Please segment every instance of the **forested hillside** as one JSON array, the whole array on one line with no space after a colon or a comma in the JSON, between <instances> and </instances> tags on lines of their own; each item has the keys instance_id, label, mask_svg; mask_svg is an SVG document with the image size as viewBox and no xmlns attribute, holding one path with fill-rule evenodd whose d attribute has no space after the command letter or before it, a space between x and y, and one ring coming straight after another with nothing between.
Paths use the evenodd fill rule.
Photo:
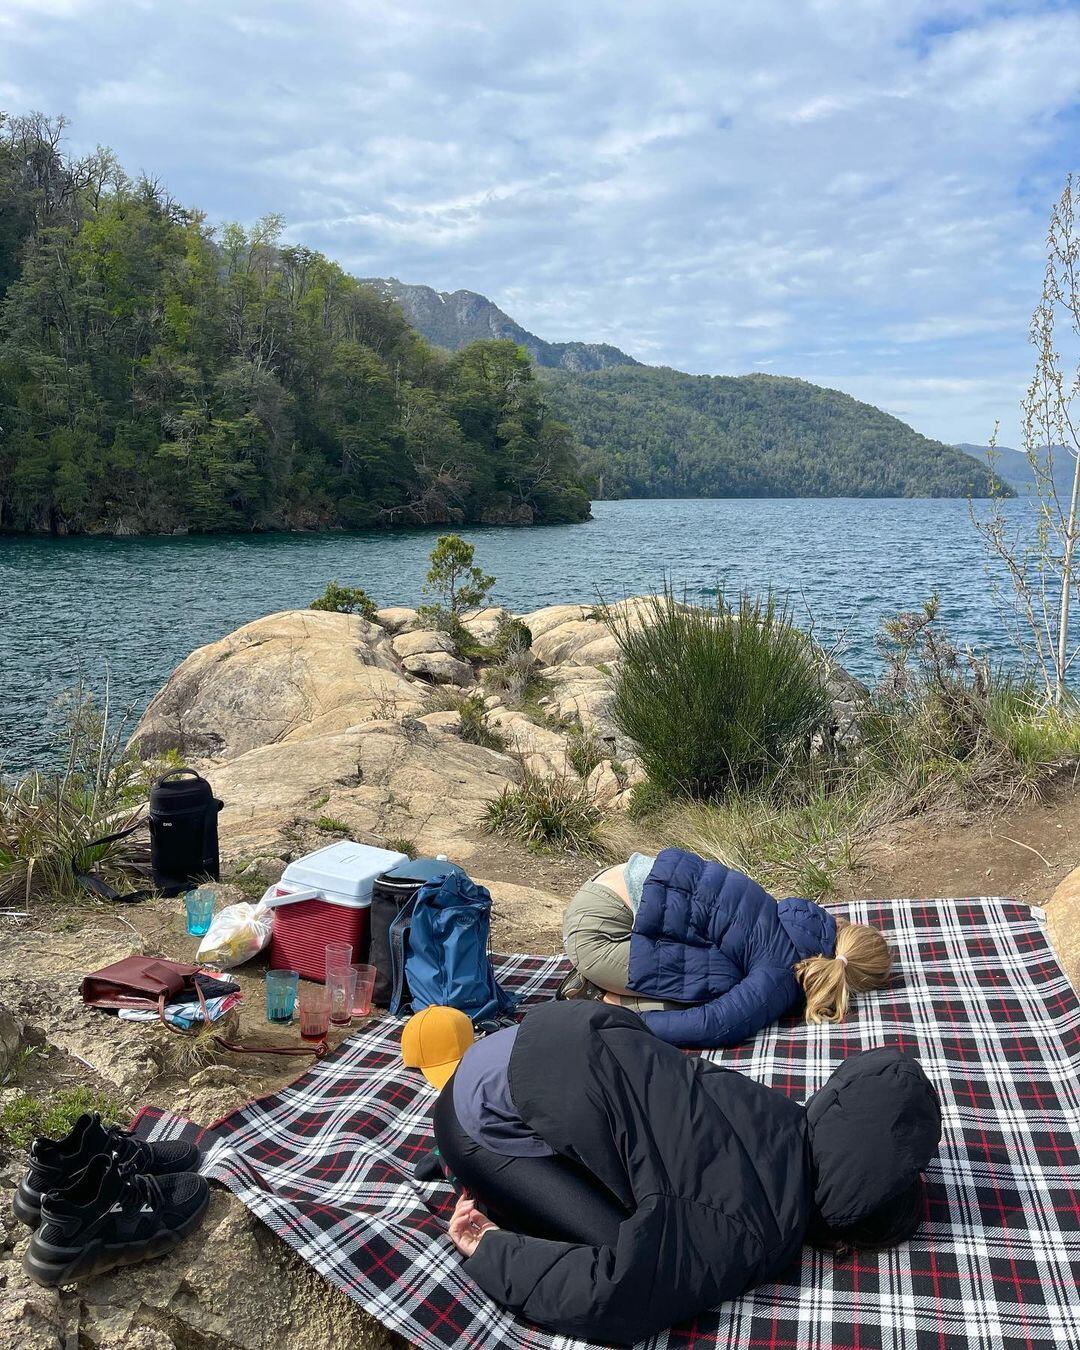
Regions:
<instances>
[{"instance_id":1,"label":"forested hillside","mask_svg":"<svg viewBox=\"0 0 1080 1350\"><path fill-rule=\"evenodd\" d=\"M837 496L892 497L987 495L993 479L987 467L957 449L922 436L896 418L844 394L795 379L759 374L737 377L693 376L662 367L616 367L593 373L544 372L544 382L557 409L586 448L586 464L601 480L602 497ZM1003 483L1001 493L1013 495Z\"/></svg>"},{"instance_id":2,"label":"forested hillside","mask_svg":"<svg viewBox=\"0 0 1080 1350\"><path fill-rule=\"evenodd\" d=\"M433 348L408 326L397 306L363 286L318 252L280 245L281 221L271 216L249 231L232 224L217 232L199 211L178 205L155 181L130 179L107 150L74 162L63 154L60 123L33 117L0 120L0 530L66 533L352 527L447 522L585 520L590 508L570 431L550 414L528 358L510 341L477 342L452 355Z\"/></svg>"}]
</instances>

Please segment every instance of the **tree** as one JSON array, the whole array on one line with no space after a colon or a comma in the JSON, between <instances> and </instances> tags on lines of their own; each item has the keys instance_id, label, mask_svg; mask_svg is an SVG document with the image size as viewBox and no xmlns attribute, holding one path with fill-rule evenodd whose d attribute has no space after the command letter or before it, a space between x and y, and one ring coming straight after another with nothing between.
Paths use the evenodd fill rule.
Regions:
<instances>
[{"instance_id":1,"label":"tree","mask_svg":"<svg viewBox=\"0 0 1080 1350\"><path fill-rule=\"evenodd\" d=\"M1075 555L1080 526L1080 361L1069 371L1059 351L1063 328L1068 343L1080 337L1080 231L1076 218L1080 191L1069 174L1059 201L1052 209L1047 237L1047 259L1041 295L1030 322L1029 339L1036 352L1035 371L1022 403L1023 447L1036 484L1037 526L1033 534L1015 530L1002 509L1000 496L992 498L989 512L981 518L971 506L971 516L993 560L1004 568L1012 595L1006 595L996 577L994 590L1025 663L1042 681L1048 702L1059 707L1066 697L1067 678L1080 649L1071 632L1072 598L1080 598L1080 576ZM1071 490L1063 501L1054 472L1055 459L1071 457ZM996 427L991 442L991 464L997 439Z\"/></svg>"},{"instance_id":2,"label":"tree","mask_svg":"<svg viewBox=\"0 0 1080 1350\"><path fill-rule=\"evenodd\" d=\"M454 620L465 610L482 606L495 583L496 578L484 574L474 563L474 546L455 534L441 535L430 555L430 567L426 577L425 592L439 596L437 607Z\"/></svg>"}]
</instances>

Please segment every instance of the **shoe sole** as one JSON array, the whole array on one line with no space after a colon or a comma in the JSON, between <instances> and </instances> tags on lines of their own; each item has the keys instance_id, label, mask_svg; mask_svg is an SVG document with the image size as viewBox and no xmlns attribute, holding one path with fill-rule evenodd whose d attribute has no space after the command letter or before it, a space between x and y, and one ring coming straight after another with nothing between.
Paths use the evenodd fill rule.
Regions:
<instances>
[{"instance_id":1,"label":"shoe sole","mask_svg":"<svg viewBox=\"0 0 1080 1350\"><path fill-rule=\"evenodd\" d=\"M53 1288L90 1279L113 1270L167 1254L199 1226L209 1205L210 1195L208 1188L199 1208L176 1229L162 1229L149 1240L136 1243L108 1244L96 1241L73 1258L62 1260L49 1260L46 1254L35 1250L33 1237L22 1261L24 1273L38 1285Z\"/></svg>"},{"instance_id":2,"label":"shoe sole","mask_svg":"<svg viewBox=\"0 0 1080 1350\"><path fill-rule=\"evenodd\" d=\"M13 1195L12 1204L12 1210L19 1221L32 1229L36 1229L40 1226L41 1218L40 1199L35 1203L24 1195L21 1183Z\"/></svg>"}]
</instances>

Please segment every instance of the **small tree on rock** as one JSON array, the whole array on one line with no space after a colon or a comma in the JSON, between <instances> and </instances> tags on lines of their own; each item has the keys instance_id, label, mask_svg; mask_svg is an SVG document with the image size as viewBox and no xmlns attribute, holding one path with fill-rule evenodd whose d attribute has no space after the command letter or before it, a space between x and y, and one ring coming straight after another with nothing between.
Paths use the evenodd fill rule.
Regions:
<instances>
[{"instance_id":1,"label":"small tree on rock","mask_svg":"<svg viewBox=\"0 0 1080 1350\"><path fill-rule=\"evenodd\" d=\"M457 619L463 611L483 606L496 580L474 565L474 546L455 534L441 535L430 555L430 567L426 577L425 593L438 597L435 605L425 609L434 609L448 615L451 620Z\"/></svg>"},{"instance_id":2,"label":"small tree on rock","mask_svg":"<svg viewBox=\"0 0 1080 1350\"><path fill-rule=\"evenodd\" d=\"M323 595L311 602L309 608L314 610L344 613L357 613L367 620L374 622L377 611L375 602L362 587L343 587L333 580L328 583Z\"/></svg>"}]
</instances>

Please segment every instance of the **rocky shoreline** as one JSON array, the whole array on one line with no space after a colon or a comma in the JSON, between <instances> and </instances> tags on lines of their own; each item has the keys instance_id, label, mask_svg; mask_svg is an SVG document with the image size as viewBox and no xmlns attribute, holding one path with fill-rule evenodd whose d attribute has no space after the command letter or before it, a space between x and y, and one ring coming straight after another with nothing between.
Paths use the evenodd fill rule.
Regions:
<instances>
[{"instance_id":1,"label":"rocky shoreline","mask_svg":"<svg viewBox=\"0 0 1080 1350\"><path fill-rule=\"evenodd\" d=\"M386 609L372 622L353 615L302 610L270 615L190 654L151 702L135 733L146 755L175 751L205 772L225 804L221 825L224 900L246 899L277 878L288 860L345 832L367 842L407 841L420 853L447 853L490 887L495 899L494 942L500 950L554 951L565 898L595 867L595 859L531 855L483 831L484 806L525 773L575 774L574 738L589 736L598 760L581 781L616 828L621 820L641 771L611 718L612 675L619 653L604 617L585 605L558 605L518 616L530 630L534 696L518 703L483 680L490 661L465 659L446 635L423 627L416 610ZM57 1292L28 1283L18 1263L27 1237L6 1200L25 1162L18 1149L0 1153L0 1344L45 1350L262 1350L271 1335L294 1350L320 1350L332 1343L373 1350L402 1344L271 1235L232 1195L217 1189L200 1236L167 1257ZM221 1056L200 1064L178 1058L180 1039L152 1026L117 1021L83 1008L78 992L83 973L136 951L189 960L194 950L175 900L154 900L135 906L44 907L26 919L0 918L0 1107L19 1091L46 1091L81 1084L116 1095L131 1111L155 1103L204 1123L294 1078L297 1065L258 1056ZM1080 880L1069 879L1048 909L1051 932L1071 976L1077 979ZM826 736L841 746L849 740L863 687L832 662L827 667L833 714ZM248 1041L268 1041L262 1005L263 959L235 971L246 997L235 1032ZM487 722L506 748L494 749L464 739L460 699L481 696ZM508 615L492 608L464 618L478 649L491 642ZM3 1085L6 1070L23 1060L31 1065L18 1088ZM643 609L641 599L620 606L632 618Z\"/></svg>"}]
</instances>

